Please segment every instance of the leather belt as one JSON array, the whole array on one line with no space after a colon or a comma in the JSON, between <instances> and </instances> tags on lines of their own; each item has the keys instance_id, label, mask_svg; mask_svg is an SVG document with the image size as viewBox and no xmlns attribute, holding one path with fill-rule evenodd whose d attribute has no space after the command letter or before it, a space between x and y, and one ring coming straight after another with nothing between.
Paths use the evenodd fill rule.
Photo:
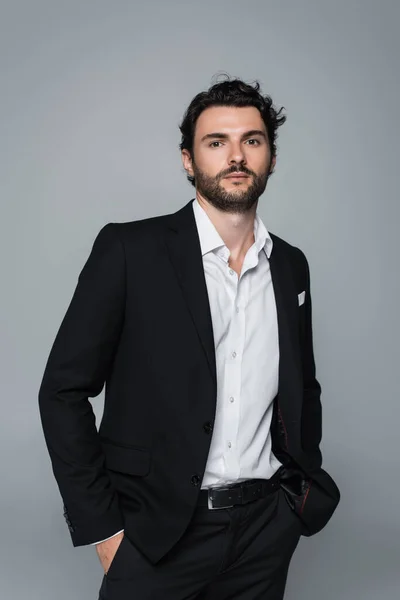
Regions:
<instances>
[{"instance_id":1,"label":"leather belt","mask_svg":"<svg viewBox=\"0 0 400 600\"><path fill-rule=\"evenodd\" d=\"M211 510L229 508L238 505L246 504L257 499L262 498L271 493L279 488L279 483L282 467L269 479L252 479L222 487L217 487L199 490L198 503L199 506L207 506Z\"/></svg>"}]
</instances>

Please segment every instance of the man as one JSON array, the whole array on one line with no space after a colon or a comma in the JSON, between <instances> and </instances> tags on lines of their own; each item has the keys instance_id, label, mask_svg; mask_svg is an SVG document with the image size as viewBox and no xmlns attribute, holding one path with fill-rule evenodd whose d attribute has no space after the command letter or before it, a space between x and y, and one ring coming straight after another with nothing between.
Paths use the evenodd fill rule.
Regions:
<instances>
[{"instance_id":1,"label":"man","mask_svg":"<svg viewBox=\"0 0 400 600\"><path fill-rule=\"evenodd\" d=\"M262 96L258 86L227 78L194 97L181 123L183 167L196 190L196 198L174 214L105 226L98 234L50 353L39 395L42 422L54 472L64 503L64 513L74 546L95 544L104 572L99 598L110 600L146 599L203 600L283 598L289 563L301 535L309 536L324 528L339 502L339 489L321 466L321 388L315 376L312 336L310 285L308 264L303 252L268 231L255 209L276 163L276 130L287 118L275 110L270 96ZM106 383L104 412L98 432L88 398L99 394Z\"/></svg>"}]
</instances>

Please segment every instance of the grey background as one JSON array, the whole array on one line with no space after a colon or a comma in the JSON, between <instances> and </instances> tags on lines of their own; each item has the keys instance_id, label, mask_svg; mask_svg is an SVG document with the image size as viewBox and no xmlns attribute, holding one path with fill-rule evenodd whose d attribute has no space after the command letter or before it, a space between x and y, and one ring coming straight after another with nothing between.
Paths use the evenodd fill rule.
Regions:
<instances>
[{"instance_id":1,"label":"grey background","mask_svg":"<svg viewBox=\"0 0 400 600\"><path fill-rule=\"evenodd\" d=\"M102 572L93 546L74 549L62 515L62 505L43 440L37 405L37 394L46 358L96 234L106 222L136 219L177 210L194 195L180 165L178 124L188 103L197 92L208 87L214 74L222 70L250 81L258 79L277 104L286 108L288 120L280 132L277 170L258 206L268 229L304 249L311 266L316 368L323 388L324 422L324 467L335 477L342 491L342 501L331 523L317 536L302 539L291 564L286 599L392 600L398 597L400 551L398 431L399 425L398 363L399 317L398 239L399 105L399 2L314 1L176 2L14 0L1 3L0 28L1 98L0 120L1 250L1 394L0 597L7 599L97 598ZM102 396L94 400L97 416L101 416Z\"/></svg>"}]
</instances>

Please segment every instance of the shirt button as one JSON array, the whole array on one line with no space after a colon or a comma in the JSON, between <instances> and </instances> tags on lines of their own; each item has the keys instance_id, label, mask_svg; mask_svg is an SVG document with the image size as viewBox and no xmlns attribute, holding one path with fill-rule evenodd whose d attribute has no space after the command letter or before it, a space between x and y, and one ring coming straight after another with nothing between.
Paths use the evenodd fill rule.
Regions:
<instances>
[{"instance_id":1,"label":"shirt button","mask_svg":"<svg viewBox=\"0 0 400 600\"><path fill-rule=\"evenodd\" d=\"M239 311L239 307L236 307L236 313L240 312Z\"/></svg>"},{"instance_id":2,"label":"shirt button","mask_svg":"<svg viewBox=\"0 0 400 600\"><path fill-rule=\"evenodd\" d=\"M230 275L233 275L234 274L234 270L230 269L229 270Z\"/></svg>"},{"instance_id":3,"label":"shirt button","mask_svg":"<svg viewBox=\"0 0 400 600\"><path fill-rule=\"evenodd\" d=\"M229 399L232 404L234 401L234 397L230 397Z\"/></svg>"},{"instance_id":4,"label":"shirt button","mask_svg":"<svg viewBox=\"0 0 400 600\"><path fill-rule=\"evenodd\" d=\"M228 442L228 446L230 449L232 445L230 441Z\"/></svg>"},{"instance_id":5,"label":"shirt button","mask_svg":"<svg viewBox=\"0 0 400 600\"><path fill-rule=\"evenodd\" d=\"M237 355L235 351L233 353L232 351L232 356L234 359Z\"/></svg>"}]
</instances>

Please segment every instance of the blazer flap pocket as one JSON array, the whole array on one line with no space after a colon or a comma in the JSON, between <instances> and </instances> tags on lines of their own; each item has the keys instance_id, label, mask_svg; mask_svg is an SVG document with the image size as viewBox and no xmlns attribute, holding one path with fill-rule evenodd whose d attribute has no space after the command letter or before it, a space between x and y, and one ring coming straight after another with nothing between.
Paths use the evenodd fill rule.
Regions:
<instances>
[{"instance_id":1,"label":"blazer flap pocket","mask_svg":"<svg viewBox=\"0 0 400 600\"><path fill-rule=\"evenodd\" d=\"M137 447L137 448L119 445L112 443L108 441L102 440L102 445L106 460L106 468L123 473L142 476L148 474L150 468L151 454L149 449Z\"/></svg>"}]
</instances>

